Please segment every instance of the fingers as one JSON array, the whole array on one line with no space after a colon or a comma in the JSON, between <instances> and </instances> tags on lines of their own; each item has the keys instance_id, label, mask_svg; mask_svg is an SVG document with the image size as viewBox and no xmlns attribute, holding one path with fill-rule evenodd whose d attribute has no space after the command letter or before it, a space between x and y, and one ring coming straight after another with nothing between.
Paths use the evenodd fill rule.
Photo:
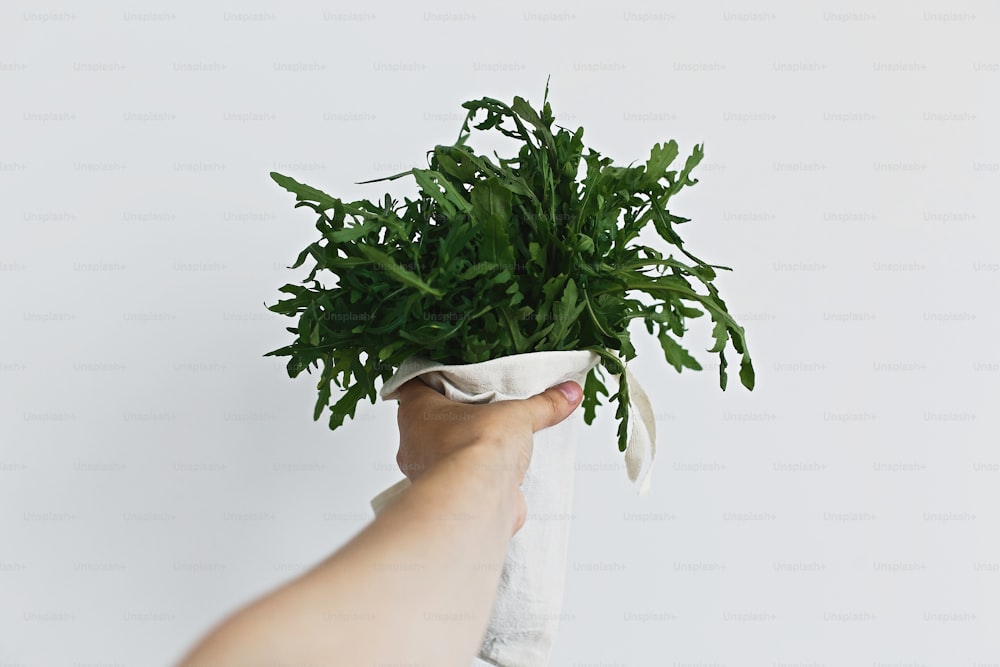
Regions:
<instances>
[{"instance_id":1,"label":"fingers","mask_svg":"<svg viewBox=\"0 0 1000 667\"><path fill-rule=\"evenodd\" d=\"M529 413L533 432L552 426L562 421L572 413L580 404L583 392L579 384L573 381L567 381L527 399L521 401ZM451 401L417 377L410 380L399 387L399 406L407 405L412 409L421 404L425 410L437 405L443 405Z\"/></svg>"},{"instance_id":2,"label":"fingers","mask_svg":"<svg viewBox=\"0 0 1000 667\"><path fill-rule=\"evenodd\" d=\"M531 414L533 432L552 426L562 421L572 413L580 403L582 398L582 389L578 383L571 381L567 381L523 401Z\"/></svg>"}]
</instances>

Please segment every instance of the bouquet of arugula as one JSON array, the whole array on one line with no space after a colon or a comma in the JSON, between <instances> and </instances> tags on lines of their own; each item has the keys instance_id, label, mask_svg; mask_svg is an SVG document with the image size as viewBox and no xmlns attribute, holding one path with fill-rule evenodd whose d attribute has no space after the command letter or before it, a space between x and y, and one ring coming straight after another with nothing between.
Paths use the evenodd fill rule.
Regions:
<instances>
[{"instance_id":1,"label":"bouquet of arugula","mask_svg":"<svg viewBox=\"0 0 1000 667\"><path fill-rule=\"evenodd\" d=\"M608 396L601 368L620 377L616 394L619 450L627 450L629 390L624 365L636 356L628 325L636 318L660 341L666 361L676 369L702 370L699 362L678 341L685 331L685 320L708 312L714 323L712 353L718 354L720 388L727 389L727 343L741 356L739 376L744 387L753 390L754 372L742 327L733 319L714 285L717 269L732 269L706 263L685 249L675 227L690 220L670 213L669 199L683 188L699 182L690 175L703 157L703 146L697 144L681 169L669 169L679 151L675 141L654 145L645 164L620 168L582 143L583 129L554 131L547 85L540 114L519 96L510 106L489 97L463 103L468 111L456 143L428 151L429 165L364 184L412 176L421 190L417 199L346 202L273 171L270 177L318 215L316 226L322 237L299 253L293 269L310 258L315 262L303 284L286 284L278 290L293 296L268 307L272 312L299 317L295 341L263 356L288 356L287 370L291 379L322 364L313 419L330 407L329 428L339 428L364 397L376 403L376 378L387 381L405 360L415 355L448 364L471 364L505 356L538 351L592 350L602 358L585 379L583 405L586 424L592 424L600 395ZM474 129L494 130L523 143L516 157L492 160L467 146L471 123L481 111L486 116ZM633 241L650 222L660 236L689 262ZM321 269L337 275L337 286L326 288L316 276ZM331 385L347 391L331 406ZM703 285L707 293L696 292L691 280ZM578 180L582 160L586 166L585 178ZM632 297L641 292L651 303Z\"/></svg>"},{"instance_id":2,"label":"bouquet of arugula","mask_svg":"<svg viewBox=\"0 0 1000 667\"><path fill-rule=\"evenodd\" d=\"M264 356L288 356L287 371L292 378L321 365L314 421L329 407L329 428L340 427L362 399L376 400L376 379L382 379L382 398L392 398L401 383L416 375L453 399L480 402L527 397L565 379L582 379L584 420L592 424L601 395L617 402L618 444L629 465L638 421L639 441L655 439L647 398L625 367L636 356L628 325L637 318L660 342L666 361L678 371L703 367L679 342L687 319L710 314L721 389L727 389L727 345L741 355L739 378L752 391L755 376L742 327L733 319L713 283L719 266L704 262L685 249L675 227L689 221L667 209L672 196L698 181L690 176L704 154L697 144L681 168L670 169L679 151L675 141L654 145L646 163L622 168L582 144L583 128L572 131L554 124L547 88L540 111L519 96L509 105L488 97L463 103L468 111L455 144L434 146L427 165L366 183L412 176L420 190L416 199L346 202L275 172L270 176L316 214L320 238L301 251L291 269L314 262L304 284L286 284L278 290L292 296L267 308L298 320L293 342ZM561 607L568 526L537 525L529 519L511 542L494 612L480 655L489 665L545 665ZM570 517L575 425L568 420L536 434L535 450L523 488L529 510ZM471 128L497 131L521 144L515 157L479 155L468 145ZM648 224L683 257L664 254L635 240ZM372 500L376 512L405 486L405 480ZM324 270L336 275L336 286L325 286L317 275ZM617 379L615 394L609 396L604 371ZM345 392L331 405L331 388L335 384Z\"/></svg>"}]
</instances>

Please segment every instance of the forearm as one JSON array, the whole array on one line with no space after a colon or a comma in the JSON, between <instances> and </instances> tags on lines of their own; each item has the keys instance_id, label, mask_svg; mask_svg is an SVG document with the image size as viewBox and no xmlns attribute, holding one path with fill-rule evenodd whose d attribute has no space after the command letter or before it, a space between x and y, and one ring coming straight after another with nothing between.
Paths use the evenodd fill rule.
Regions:
<instances>
[{"instance_id":1,"label":"forearm","mask_svg":"<svg viewBox=\"0 0 1000 667\"><path fill-rule=\"evenodd\" d=\"M500 448L475 444L439 461L349 543L309 572L244 609L208 637L182 665L186 667L245 667L251 665L293 664L362 666L391 663L434 666L467 665L476 651L488 623L507 546L517 520L519 494L515 462L506 460Z\"/></svg>"}]
</instances>

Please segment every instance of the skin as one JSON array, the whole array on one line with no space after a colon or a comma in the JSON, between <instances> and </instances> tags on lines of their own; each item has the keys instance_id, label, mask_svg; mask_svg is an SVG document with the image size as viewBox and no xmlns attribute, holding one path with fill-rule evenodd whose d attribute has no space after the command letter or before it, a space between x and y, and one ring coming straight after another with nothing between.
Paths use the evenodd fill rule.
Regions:
<instances>
[{"instance_id":1,"label":"skin","mask_svg":"<svg viewBox=\"0 0 1000 667\"><path fill-rule=\"evenodd\" d=\"M386 667L393 665L437 667L468 666L479 649L492 610L508 543L525 521L527 510L520 487L532 455L533 433L561 422L578 407L583 394L579 385L569 381L530 398L483 405L469 405L452 402L416 378L401 387L397 419L401 438L396 462L412 484L353 539L310 570L228 616L191 650L178 667Z\"/></svg>"}]
</instances>

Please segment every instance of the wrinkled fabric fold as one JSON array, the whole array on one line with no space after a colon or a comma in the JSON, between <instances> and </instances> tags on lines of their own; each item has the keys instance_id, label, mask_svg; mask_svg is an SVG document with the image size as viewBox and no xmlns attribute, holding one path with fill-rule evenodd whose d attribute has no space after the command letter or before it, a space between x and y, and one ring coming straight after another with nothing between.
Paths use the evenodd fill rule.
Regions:
<instances>
[{"instance_id":1,"label":"wrinkled fabric fold","mask_svg":"<svg viewBox=\"0 0 1000 667\"><path fill-rule=\"evenodd\" d=\"M646 393L632 372L626 368L626 378L630 395L629 410L630 432L625 455L626 470L630 480L639 484L639 495L648 495L651 491L651 475L655 452L656 427L654 414L651 403Z\"/></svg>"}]
</instances>

